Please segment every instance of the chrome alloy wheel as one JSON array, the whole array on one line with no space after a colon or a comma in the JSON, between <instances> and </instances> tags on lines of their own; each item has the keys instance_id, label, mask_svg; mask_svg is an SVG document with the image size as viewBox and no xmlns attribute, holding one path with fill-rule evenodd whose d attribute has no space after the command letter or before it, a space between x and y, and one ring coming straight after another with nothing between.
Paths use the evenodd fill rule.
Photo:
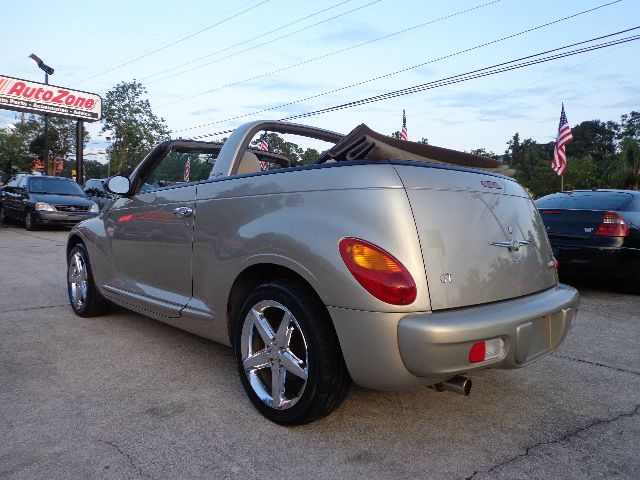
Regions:
<instances>
[{"instance_id":1,"label":"chrome alloy wheel","mask_svg":"<svg viewBox=\"0 0 640 480\"><path fill-rule=\"evenodd\" d=\"M284 305L272 300L265 300L253 305L244 320L240 343L243 366L252 389L265 405L277 410L285 410L294 406L301 398L305 389L309 372L307 343L299 324L291 312Z\"/></svg>"},{"instance_id":2,"label":"chrome alloy wheel","mask_svg":"<svg viewBox=\"0 0 640 480\"><path fill-rule=\"evenodd\" d=\"M68 280L70 288L70 296L76 310L80 310L84 305L87 300L88 293L87 270L87 266L84 257L79 252L75 252L70 258L68 270Z\"/></svg>"}]
</instances>

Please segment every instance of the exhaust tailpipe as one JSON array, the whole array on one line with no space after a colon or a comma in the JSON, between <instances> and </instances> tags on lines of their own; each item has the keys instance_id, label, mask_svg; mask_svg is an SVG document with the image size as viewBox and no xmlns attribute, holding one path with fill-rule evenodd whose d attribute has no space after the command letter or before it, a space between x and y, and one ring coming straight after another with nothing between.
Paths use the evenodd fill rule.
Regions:
<instances>
[{"instance_id":1,"label":"exhaust tailpipe","mask_svg":"<svg viewBox=\"0 0 640 480\"><path fill-rule=\"evenodd\" d=\"M446 381L441 384L444 389L466 396L470 394L472 383L471 379L465 377L460 375L457 375L452 378Z\"/></svg>"}]
</instances>

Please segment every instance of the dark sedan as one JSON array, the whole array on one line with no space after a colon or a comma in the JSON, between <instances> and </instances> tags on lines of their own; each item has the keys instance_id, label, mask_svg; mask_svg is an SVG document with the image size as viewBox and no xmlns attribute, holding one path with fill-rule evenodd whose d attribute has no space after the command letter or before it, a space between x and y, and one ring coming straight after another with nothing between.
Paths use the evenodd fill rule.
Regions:
<instances>
[{"instance_id":1,"label":"dark sedan","mask_svg":"<svg viewBox=\"0 0 640 480\"><path fill-rule=\"evenodd\" d=\"M90 179L86 181L83 189L89 198L93 201L98 204L100 210L103 210L111 201L115 196L110 194L105 190L104 185L107 179Z\"/></svg>"},{"instance_id":2,"label":"dark sedan","mask_svg":"<svg viewBox=\"0 0 640 480\"><path fill-rule=\"evenodd\" d=\"M11 219L24 221L27 230L33 230L42 225L56 225L70 227L83 220L96 216L99 210L98 205L89 199L83 190L74 181L65 178L36 175L27 175L21 174L11 179L0 191L0 222L4 223Z\"/></svg>"},{"instance_id":3,"label":"dark sedan","mask_svg":"<svg viewBox=\"0 0 640 480\"><path fill-rule=\"evenodd\" d=\"M540 212L561 271L577 271L611 277L623 278L632 282L630 286L636 290L640 290L640 192L628 190L589 190L561 192L543 197L535 202Z\"/></svg>"}]
</instances>

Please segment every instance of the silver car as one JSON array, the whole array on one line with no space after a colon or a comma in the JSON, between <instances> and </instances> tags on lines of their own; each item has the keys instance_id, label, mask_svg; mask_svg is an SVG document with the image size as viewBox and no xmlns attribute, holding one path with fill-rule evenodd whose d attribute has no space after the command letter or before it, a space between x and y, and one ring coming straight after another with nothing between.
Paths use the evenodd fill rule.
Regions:
<instances>
[{"instance_id":1,"label":"silver car","mask_svg":"<svg viewBox=\"0 0 640 480\"><path fill-rule=\"evenodd\" d=\"M224 144L180 140L165 142L152 151L129 177L111 177L105 187L115 196L98 217L81 223L71 231L68 242L68 289L71 306L80 317L104 314L111 302L234 348L240 378L250 400L265 417L280 424L303 424L326 415L342 403L351 381L373 389L400 389L422 385L468 394L472 383L464 374L491 367L507 369L524 366L556 349L574 323L579 297L575 289L559 284L553 256L540 216L530 198L501 162L456 151L389 138L360 125L347 136L316 128L273 121L258 121L239 126ZM334 144L311 165L297 166L283 156L249 148L250 141L263 131L300 135Z\"/></svg>"}]
</instances>

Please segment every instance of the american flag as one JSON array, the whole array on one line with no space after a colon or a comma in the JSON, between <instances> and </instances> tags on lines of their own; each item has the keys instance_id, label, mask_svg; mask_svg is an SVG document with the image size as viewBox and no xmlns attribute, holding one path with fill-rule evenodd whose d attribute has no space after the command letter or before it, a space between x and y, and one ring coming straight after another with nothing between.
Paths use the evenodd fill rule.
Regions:
<instances>
[{"instance_id":1,"label":"american flag","mask_svg":"<svg viewBox=\"0 0 640 480\"><path fill-rule=\"evenodd\" d=\"M407 126L405 110L403 108L403 120L401 134L401 139L406 141L408 137L407 130Z\"/></svg>"},{"instance_id":2,"label":"american flag","mask_svg":"<svg viewBox=\"0 0 640 480\"><path fill-rule=\"evenodd\" d=\"M261 136L259 140L260 140L259 147L260 150L268 152L269 151L268 132L264 132ZM260 162L260 167L262 171L268 170L269 166L269 162L261 161Z\"/></svg>"},{"instance_id":3,"label":"american flag","mask_svg":"<svg viewBox=\"0 0 640 480\"><path fill-rule=\"evenodd\" d=\"M184 177L184 182L189 182L190 176L190 159L187 159L185 166Z\"/></svg>"},{"instance_id":4,"label":"american flag","mask_svg":"<svg viewBox=\"0 0 640 480\"><path fill-rule=\"evenodd\" d=\"M566 169L567 162L566 161L566 156L565 145L573 139L571 129L568 123L564 108L564 105L562 105L559 127L554 151L554 155L552 165L552 169L560 176L562 176Z\"/></svg>"}]
</instances>

